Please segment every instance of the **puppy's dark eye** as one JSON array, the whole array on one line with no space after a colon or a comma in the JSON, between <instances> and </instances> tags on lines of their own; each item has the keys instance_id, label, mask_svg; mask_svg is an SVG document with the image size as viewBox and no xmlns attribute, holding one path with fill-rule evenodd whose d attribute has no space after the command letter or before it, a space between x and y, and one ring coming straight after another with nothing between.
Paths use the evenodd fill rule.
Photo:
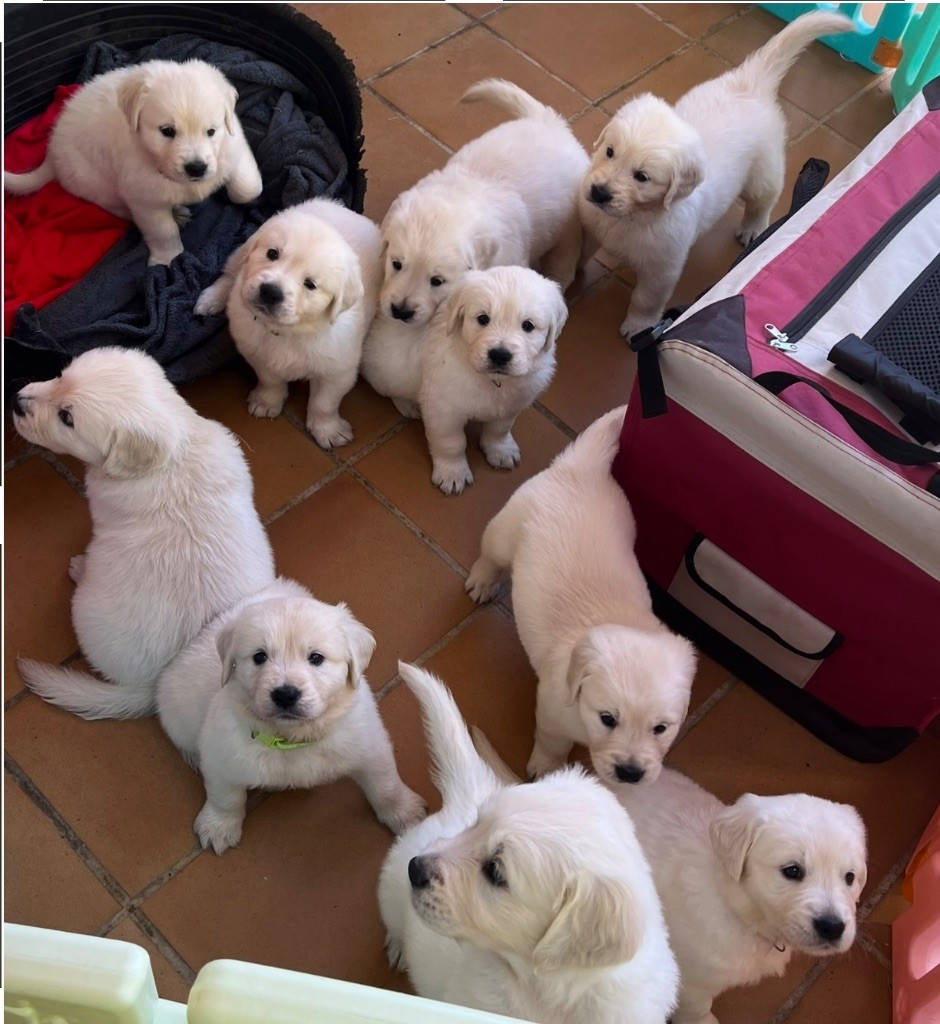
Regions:
<instances>
[{"instance_id":1,"label":"puppy's dark eye","mask_svg":"<svg viewBox=\"0 0 940 1024\"><path fill-rule=\"evenodd\" d=\"M392 260L392 267L396 272L402 270L402 264L400 260Z\"/></svg>"},{"instance_id":2,"label":"puppy's dark eye","mask_svg":"<svg viewBox=\"0 0 940 1024\"><path fill-rule=\"evenodd\" d=\"M646 172L640 171L635 171L633 174L633 178L640 183L644 183L650 181L649 176Z\"/></svg>"},{"instance_id":3,"label":"puppy's dark eye","mask_svg":"<svg viewBox=\"0 0 940 1024\"><path fill-rule=\"evenodd\" d=\"M255 652L252 657L253 663L260 666L268 660L267 652L262 649Z\"/></svg>"},{"instance_id":4,"label":"puppy's dark eye","mask_svg":"<svg viewBox=\"0 0 940 1024\"><path fill-rule=\"evenodd\" d=\"M316 286L315 282L311 278L306 278L303 283L305 288L309 290L315 290Z\"/></svg>"},{"instance_id":5,"label":"puppy's dark eye","mask_svg":"<svg viewBox=\"0 0 940 1024\"><path fill-rule=\"evenodd\" d=\"M507 881L499 861L495 858L491 858L482 864L482 871L487 880L494 886L499 888L503 888L507 886Z\"/></svg>"},{"instance_id":6,"label":"puppy's dark eye","mask_svg":"<svg viewBox=\"0 0 940 1024\"><path fill-rule=\"evenodd\" d=\"M308 661L311 665L316 666L320 665L325 661L324 657L321 653L317 652L312 652L308 657Z\"/></svg>"},{"instance_id":7,"label":"puppy's dark eye","mask_svg":"<svg viewBox=\"0 0 940 1024\"><path fill-rule=\"evenodd\" d=\"M780 869L783 876L790 880L797 881L802 881L805 877L805 872L802 866L798 864L789 864Z\"/></svg>"},{"instance_id":8,"label":"puppy's dark eye","mask_svg":"<svg viewBox=\"0 0 940 1024\"><path fill-rule=\"evenodd\" d=\"M535 330L535 326L532 321L527 319L528 320L523 321L521 325L524 332L529 333Z\"/></svg>"},{"instance_id":9,"label":"puppy's dark eye","mask_svg":"<svg viewBox=\"0 0 940 1024\"><path fill-rule=\"evenodd\" d=\"M212 137L216 134L216 129L214 128L209 128L206 133L208 137Z\"/></svg>"},{"instance_id":10,"label":"puppy's dark eye","mask_svg":"<svg viewBox=\"0 0 940 1024\"><path fill-rule=\"evenodd\" d=\"M667 725L663 723L658 723L653 729L654 734L660 735L666 731Z\"/></svg>"},{"instance_id":11,"label":"puppy's dark eye","mask_svg":"<svg viewBox=\"0 0 940 1024\"><path fill-rule=\"evenodd\" d=\"M612 147L608 146L606 150L606 156L609 158L613 158L614 154L614 150Z\"/></svg>"},{"instance_id":12,"label":"puppy's dark eye","mask_svg":"<svg viewBox=\"0 0 940 1024\"><path fill-rule=\"evenodd\" d=\"M854 884L855 876L854 872L848 872L845 876L845 883L850 887Z\"/></svg>"},{"instance_id":13,"label":"puppy's dark eye","mask_svg":"<svg viewBox=\"0 0 940 1024\"><path fill-rule=\"evenodd\" d=\"M266 253L267 259L271 261L276 261L279 257L280 254L278 248L269 248Z\"/></svg>"},{"instance_id":14,"label":"puppy's dark eye","mask_svg":"<svg viewBox=\"0 0 940 1024\"><path fill-rule=\"evenodd\" d=\"M160 131L163 136L169 139L173 139L176 135L176 128L170 125L160 126Z\"/></svg>"},{"instance_id":15,"label":"puppy's dark eye","mask_svg":"<svg viewBox=\"0 0 940 1024\"><path fill-rule=\"evenodd\" d=\"M58 418L66 427L71 428L75 427L72 415L70 411L65 409L61 409L58 414Z\"/></svg>"},{"instance_id":16,"label":"puppy's dark eye","mask_svg":"<svg viewBox=\"0 0 940 1024\"><path fill-rule=\"evenodd\" d=\"M445 279L437 275L430 278L430 283L432 287L439 287L445 283Z\"/></svg>"},{"instance_id":17,"label":"puppy's dark eye","mask_svg":"<svg viewBox=\"0 0 940 1024\"><path fill-rule=\"evenodd\" d=\"M606 727L610 729L614 728L617 724L617 720L614 715L608 712L601 712L599 716L601 723Z\"/></svg>"},{"instance_id":18,"label":"puppy's dark eye","mask_svg":"<svg viewBox=\"0 0 940 1024\"><path fill-rule=\"evenodd\" d=\"M478 315L476 319L478 324L485 327L490 323L490 318L487 314L483 313Z\"/></svg>"}]
</instances>

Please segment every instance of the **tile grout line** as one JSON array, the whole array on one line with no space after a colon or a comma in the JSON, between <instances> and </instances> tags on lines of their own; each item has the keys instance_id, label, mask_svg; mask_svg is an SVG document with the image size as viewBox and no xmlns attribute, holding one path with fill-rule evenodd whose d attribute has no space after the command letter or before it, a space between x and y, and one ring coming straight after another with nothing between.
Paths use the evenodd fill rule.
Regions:
<instances>
[{"instance_id":1,"label":"tile grout line","mask_svg":"<svg viewBox=\"0 0 940 1024\"><path fill-rule=\"evenodd\" d=\"M828 962L828 959L821 959L809 969L799 984L781 1005L768 1024L780 1024L787 1019L799 1003L824 972Z\"/></svg>"},{"instance_id":2,"label":"tile grout line","mask_svg":"<svg viewBox=\"0 0 940 1024\"><path fill-rule=\"evenodd\" d=\"M364 89L378 101L389 109L430 141L444 150L447 154L452 156L456 151L449 146L420 124L403 110L374 89L371 85L362 85Z\"/></svg>"},{"instance_id":3,"label":"tile grout line","mask_svg":"<svg viewBox=\"0 0 940 1024\"><path fill-rule=\"evenodd\" d=\"M13 456L4 463L4 473L16 468L35 455L39 454L40 450L37 446L29 445L26 450L18 455Z\"/></svg>"},{"instance_id":4,"label":"tile grout line","mask_svg":"<svg viewBox=\"0 0 940 1024\"><path fill-rule=\"evenodd\" d=\"M371 89L374 82L396 71L413 63L428 53L442 46L448 42L470 31L481 24L480 20L460 9L461 14L468 19L468 23L430 43L420 50L407 56L370 76L364 79L359 80L361 86Z\"/></svg>"},{"instance_id":5,"label":"tile grout line","mask_svg":"<svg viewBox=\"0 0 940 1024\"><path fill-rule=\"evenodd\" d=\"M123 907L129 903L130 896L92 852L19 764L12 757L9 753L4 753L4 766L24 794L53 826L58 835L63 839L107 892L113 898Z\"/></svg>"},{"instance_id":6,"label":"tile grout line","mask_svg":"<svg viewBox=\"0 0 940 1024\"><path fill-rule=\"evenodd\" d=\"M343 465L338 465L326 475L295 496L268 516L262 523L266 530L269 526L295 507L303 502L339 477L343 471Z\"/></svg>"},{"instance_id":7,"label":"tile grout line","mask_svg":"<svg viewBox=\"0 0 940 1024\"><path fill-rule=\"evenodd\" d=\"M537 400L532 403L531 407L551 423L567 437L572 441L579 437L578 432L571 427L538 400Z\"/></svg>"},{"instance_id":8,"label":"tile grout line","mask_svg":"<svg viewBox=\"0 0 940 1024\"><path fill-rule=\"evenodd\" d=\"M692 714L688 715L682 724L674 742L673 747L677 744L722 700L734 689L739 681L733 677L729 677L697 708Z\"/></svg>"},{"instance_id":9,"label":"tile grout line","mask_svg":"<svg viewBox=\"0 0 940 1024\"><path fill-rule=\"evenodd\" d=\"M53 453L47 449L39 448L38 455L82 497L86 497L83 482Z\"/></svg>"},{"instance_id":10,"label":"tile grout line","mask_svg":"<svg viewBox=\"0 0 940 1024\"><path fill-rule=\"evenodd\" d=\"M858 921L864 923L905 870L918 845L919 839L916 839L908 846L877 885L872 890L869 896L862 905L858 914Z\"/></svg>"},{"instance_id":11,"label":"tile grout line","mask_svg":"<svg viewBox=\"0 0 940 1024\"><path fill-rule=\"evenodd\" d=\"M134 908L129 912L129 916L140 928L158 950L180 976L186 984L191 986L195 980L197 974L188 963L162 933L139 908Z\"/></svg>"},{"instance_id":12,"label":"tile grout line","mask_svg":"<svg viewBox=\"0 0 940 1024\"><path fill-rule=\"evenodd\" d=\"M856 943L863 949L877 962L885 969L890 972L892 968L891 962L878 947L876 943L867 935L859 930L856 937Z\"/></svg>"}]
</instances>

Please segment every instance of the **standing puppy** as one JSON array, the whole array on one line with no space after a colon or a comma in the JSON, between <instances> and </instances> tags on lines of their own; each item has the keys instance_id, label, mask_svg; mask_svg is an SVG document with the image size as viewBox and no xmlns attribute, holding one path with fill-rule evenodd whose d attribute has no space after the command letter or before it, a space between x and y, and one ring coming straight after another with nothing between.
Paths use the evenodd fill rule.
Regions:
<instances>
[{"instance_id":1,"label":"standing puppy","mask_svg":"<svg viewBox=\"0 0 940 1024\"><path fill-rule=\"evenodd\" d=\"M511 432L516 417L547 388L555 369L555 341L567 319L567 309L559 285L523 267L497 267L467 273L428 329L423 348L419 402L433 465L432 481L446 494L459 493L474 480L466 459L465 425L473 419L483 423L480 446L493 468L512 469L522 458Z\"/></svg>"},{"instance_id":2,"label":"standing puppy","mask_svg":"<svg viewBox=\"0 0 940 1024\"><path fill-rule=\"evenodd\" d=\"M399 672L420 702L443 809L401 836L388 855L379 881L379 899L391 965L406 969L418 995L545 1024L664 1024L675 1002L678 975L651 875L629 820L612 795L575 767L526 786L503 785L475 752L456 704L438 679L413 666L399 664Z\"/></svg>"},{"instance_id":3,"label":"standing puppy","mask_svg":"<svg viewBox=\"0 0 940 1024\"><path fill-rule=\"evenodd\" d=\"M253 505L251 475L235 437L220 424L200 417L173 388L154 359L134 350L101 347L80 355L55 380L27 385L13 399L14 426L25 439L57 453L73 455L88 464L85 482L94 531L86 553L73 557L68 570L76 586L72 602L73 624L83 655L107 683L86 673L25 660L17 662L25 682L42 697L88 719L138 717L153 713L157 675L211 618L274 580L272 551Z\"/></svg>"},{"instance_id":4,"label":"standing puppy","mask_svg":"<svg viewBox=\"0 0 940 1024\"><path fill-rule=\"evenodd\" d=\"M51 133L46 159L36 170L23 174L4 173L4 188L15 194L30 194L54 179L67 191L135 223L150 250L149 264L168 264L183 251L178 224L188 204L199 202L224 185L232 202L247 203L258 197L263 189L260 174L235 112L237 92L218 69L200 60L182 62L155 60L97 75L69 99Z\"/></svg>"},{"instance_id":5,"label":"standing puppy","mask_svg":"<svg viewBox=\"0 0 940 1024\"><path fill-rule=\"evenodd\" d=\"M677 771L665 769L654 785L620 790L617 796L629 813L654 874L681 975L680 1003L672 1016L673 1024L718 1024L710 1005L722 991L783 973L794 948L813 956L827 956L849 950L855 938L857 903L866 880L865 828L855 808L803 794L766 797L744 794L730 808Z\"/></svg>"},{"instance_id":6,"label":"standing puppy","mask_svg":"<svg viewBox=\"0 0 940 1024\"><path fill-rule=\"evenodd\" d=\"M483 602L493 595L504 569L512 571L514 613L520 638L538 678L535 745L527 768L534 778L562 766L574 742L587 745L597 774L608 786L654 781L686 715L696 665L692 644L671 632L654 616L646 583L633 552L635 525L627 499L609 472L626 410L622 406L598 420L552 462L552 466L523 484L484 530L480 554L465 584L472 599Z\"/></svg>"},{"instance_id":7,"label":"standing puppy","mask_svg":"<svg viewBox=\"0 0 940 1024\"><path fill-rule=\"evenodd\" d=\"M673 106L648 93L626 102L596 141L590 168L580 188L580 208L583 225L596 242L633 268L638 278L620 334L627 337L657 322L675 288L693 242L717 222L740 195L744 202L743 220L736 237L745 246L764 231L784 183L786 122L777 100L778 86L799 55L817 36L854 31L854 22L840 13L818 12L797 19L736 68L691 90Z\"/></svg>"},{"instance_id":8,"label":"standing puppy","mask_svg":"<svg viewBox=\"0 0 940 1024\"><path fill-rule=\"evenodd\" d=\"M291 580L279 579L270 586L235 605L204 628L162 673L157 686L157 706L162 726L189 762L201 770L206 788L206 803L193 826L202 844L220 854L240 841L248 788L276 789L310 787L351 775L363 789L380 820L397 834L424 816L424 802L401 781L396 768L391 744L363 673L376 646L371 632L355 619L344 604L333 606L315 600L307 590Z\"/></svg>"},{"instance_id":9,"label":"standing puppy","mask_svg":"<svg viewBox=\"0 0 940 1024\"><path fill-rule=\"evenodd\" d=\"M339 413L340 402L356 382L364 337L374 314L381 273L379 229L373 222L332 200L314 199L290 208L271 218L231 256L222 277L200 295L194 311L200 315L227 311L231 333L238 350L255 371L259 382L248 398L248 410L256 417L276 417L284 406L290 380L308 379L310 387L306 426L321 447L328 449L352 442L353 428Z\"/></svg>"}]
</instances>

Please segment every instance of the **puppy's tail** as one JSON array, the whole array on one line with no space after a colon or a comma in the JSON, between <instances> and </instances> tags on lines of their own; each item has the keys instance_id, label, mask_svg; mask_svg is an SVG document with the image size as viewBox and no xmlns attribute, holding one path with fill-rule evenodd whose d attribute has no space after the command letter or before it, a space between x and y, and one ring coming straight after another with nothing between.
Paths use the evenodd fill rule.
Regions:
<instances>
[{"instance_id":1,"label":"puppy's tail","mask_svg":"<svg viewBox=\"0 0 940 1024\"><path fill-rule=\"evenodd\" d=\"M748 57L737 70L736 74L745 92L775 96L783 79L805 48L818 37L857 31L852 19L840 13L819 11L807 14L796 19L778 33L764 46Z\"/></svg>"},{"instance_id":2,"label":"puppy's tail","mask_svg":"<svg viewBox=\"0 0 940 1024\"><path fill-rule=\"evenodd\" d=\"M502 783L509 786L520 784L522 781L502 759L496 751L492 744L479 727L473 725L471 732L473 746L479 755Z\"/></svg>"},{"instance_id":3,"label":"puppy's tail","mask_svg":"<svg viewBox=\"0 0 940 1024\"><path fill-rule=\"evenodd\" d=\"M490 78L480 81L469 88L462 96L460 102L465 103L486 102L506 112L514 119L533 118L545 121L563 121L560 114L550 107L540 102L515 84L503 79Z\"/></svg>"},{"instance_id":4,"label":"puppy's tail","mask_svg":"<svg viewBox=\"0 0 940 1024\"><path fill-rule=\"evenodd\" d=\"M577 473L585 473L593 477L608 474L619 446L619 441L627 406L621 406L612 410L597 420L588 427L556 458L556 462Z\"/></svg>"},{"instance_id":5,"label":"puppy's tail","mask_svg":"<svg viewBox=\"0 0 940 1024\"><path fill-rule=\"evenodd\" d=\"M398 669L402 678L415 695L421 706L427 740L431 754L435 784L440 792L445 806L452 803L466 803L477 805L501 786L501 782L476 752L461 714L450 692L436 676L413 665L399 662Z\"/></svg>"},{"instance_id":6,"label":"puppy's tail","mask_svg":"<svg viewBox=\"0 0 940 1024\"><path fill-rule=\"evenodd\" d=\"M4 171L4 190L16 195L24 195L34 193L42 187L55 179L55 171L51 160L47 158L39 167L32 171L17 174L12 172Z\"/></svg>"},{"instance_id":7,"label":"puppy's tail","mask_svg":"<svg viewBox=\"0 0 940 1024\"><path fill-rule=\"evenodd\" d=\"M153 686L137 687L107 683L87 673L26 659L17 659L17 667L27 686L45 700L89 720L106 719L128 719L148 716L155 712L155 694Z\"/></svg>"}]
</instances>

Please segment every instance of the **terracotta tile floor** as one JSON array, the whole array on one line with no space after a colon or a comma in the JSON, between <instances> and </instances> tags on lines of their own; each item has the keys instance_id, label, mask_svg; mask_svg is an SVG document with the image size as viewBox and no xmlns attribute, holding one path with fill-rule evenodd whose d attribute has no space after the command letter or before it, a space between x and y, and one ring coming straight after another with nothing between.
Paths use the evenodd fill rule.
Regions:
<instances>
[{"instance_id":1,"label":"terracotta tile floor","mask_svg":"<svg viewBox=\"0 0 940 1024\"><path fill-rule=\"evenodd\" d=\"M27 695L14 669L6 672L6 911L9 920L130 939L149 949L162 996L182 999L197 970L211 958L236 957L383 986L404 987L385 965L373 883L390 839L352 783L256 799L241 846L220 858L196 849L190 826L202 799L201 785L153 722L84 723ZM460 498L445 498L431 486L422 432L361 383L343 406L358 439L337 455L323 454L301 430L305 389L294 388L284 416L272 422L253 421L244 410L251 375L235 368L184 389L198 410L229 425L244 441L280 567L330 601L344 599L376 633L379 648L369 671L406 780L435 804L415 703L394 677L396 658L425 660L449 682L468 718L481 725L517 771L525 766L533 731L533 676L515 635L509 599L475 610L461 588L483 525L519 483L545 466L572 436L630 393L634 359L617 335L633 277L602 254L571 290L572 314L561 341L557 376L538 407L519 420L523 464L511 474L496 472L471 454L477 483ZM333 32L355 62L363 87L367 213L380 220L394 196L495 120L485 109L454 109L459 92L483 75L506 75L562 111L588 146L623 99L648 88L670 99L741 59L781 25L772 16L745 4L298 5ZM889 1015L890 921L903 904L896 882L907 854L940 796L940 731L931 732L886 766L860 766L831 751L713 663L702 660L689 727L670 759L727 800L744 791L809 790L859 805L871 834L871 866L858 945L834 963L797 959L784 977L727 995L716 1007L723 1024L775 1022L885 1024ZM7 652L60 661L76 656L69 615L68 557L82 550L90 529L75 467L31 451L6 429ZM842 168L892 115L887 84L815 44L782 88L790 127L789 180L811 154ZM694 251L675 297L686 302L721 275L737 253L731 212Z\"/></svg>"}]
</instances>

